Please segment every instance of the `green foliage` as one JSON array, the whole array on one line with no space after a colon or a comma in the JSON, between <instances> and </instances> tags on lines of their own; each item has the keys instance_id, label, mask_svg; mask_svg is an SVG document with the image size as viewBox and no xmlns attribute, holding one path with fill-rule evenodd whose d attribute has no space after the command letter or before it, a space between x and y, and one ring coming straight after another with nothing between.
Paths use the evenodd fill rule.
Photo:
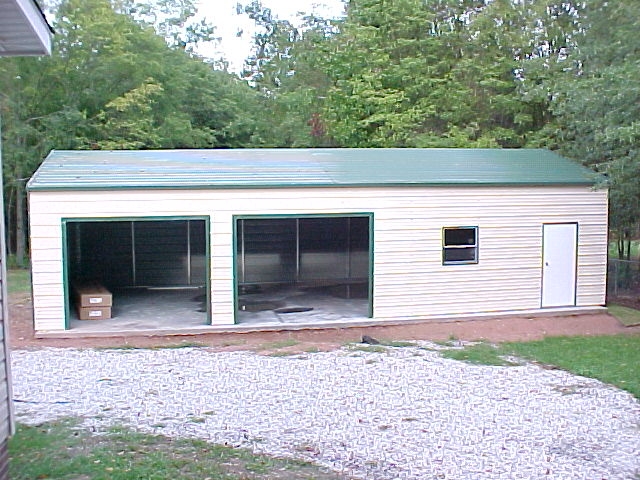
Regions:
<instances>
[{"instance_id":1,"label":"green foliage","mask_svg":"<svg viewBox=\"0 0 640 480\"><path fill-rule=\"evenodd\" d=\"M244 8L244 12L254 21L259 32L254 39L254 49L252 55L246 60L243 75L261 96L259 107L261 114L257 117L256 128L248 146L265 147L325 147L334 145L326 130L326 123L321 113L323 103L329 87L329 78L326 71L329 60L326 48L327 40L336 32L332 21L312 16L305 17L302 27L294 27L290 22L279 20L275 14L258 1L254 1Z\"/></svg>"},{"instance_id":2,"label":"green foliage","mask_svg":"<svg viewBox=\"0 0 640 480\"><path fill-rule=\"evenodd\" d=\"M255 130L258 96L250 87L228 72L216 70L211 65L193 55L191 45L209 38L206 29L189 33L191 40L186 40L176 32L187 27L194 12L194 2L187 0L156 0L152 12L133 2L112 0L64 0L55 4L53 26L55 30L53 56L45 58L0 58L0 109L2 120L2 155L10 248L22 265L26 254L25 183L51 149L231 148L248 144ZM152 28L149 14L155 19ZM160 37L153 26L163 33ZM165 40L171 38L169 46Z\"/></svg>"},{"instance_id":3,"label":"green foliage","mask_svg":"<svg viewBox=\"0 0 640 480\"><path fill-rule=\"evenodd\" d=\"M160 139L154 128L154 121L152 115L152 105L163 90L162 86L154 81L153 78L149 78L141 85L112 100L105 105L105 109L96 116L97 121L101 124L100 130L103 134L105 139L101 142L101 148L113 150L120 149L136 149L157 147Z\"/></svg>"},{"instance_id":4,"label":"green foliage","mask_svg":"<svg viewBox=\"0 0 640 480\"><path fill-rule=\"evenodd\" d=\"M544 124L545 114L535 102L523 102L520 89L523 53L533 51L535 41L530 38L540 21L541 8L508 1L498 1L479 6L478 2L445 0L427 3L416 0L399 0L383 3L359 0L348 3L347 16L343 21L310 22L289 37L285 47L281 37L273 37L274 52L287 52L253 63L262 73L252 78L272 78L275 70L281 72L269 88L282 98L303 84L307 86L307 94L296 99L297 107L306 111L298 120L298 132L303 126L301 120L322 125L323 143L330 145L352 147L518 147L524 145L530 132L540 129ZM311 74L321 80L317 86L309 81ZM309 144L314 144L307 129L303 129ZM276 24L270 31L279 31Z\"/></svg>"},{"instance_id":5,"label":"green foliage","mask_svg":"<svg viewBox=\"0 0 640 480\"><path fill-rule=\"evenodd\" d=\"M563 56L556 61L562 68L540 79L538 88L545 90L550 99L549 108L554 117L544 129L540 144L560 149L564 154L588 165L607 176L606 183L610 190L610 227L620 244L619 252L620 258L627 257L629 241L637 235L640 227L640 136L640 80L638 76L638 54L640 50L640 40L636 34L640 5L634 0L622 0L614 2L592 0L576 6L573 21L574 32Z\"/></svg>"},{"instance_id":6,"label":"green foliage","mask_svg":"<svg viewBox=\"0 0 640 480\"><path fill-rule=\"evenodd\" d=\"M346 17L335 20L306 15L299 26L283 20L258 0L237 7L259 28L243 80L194 55L196 45L213 40L214 27L195 20L196 0L62 0L54 5L55 46L52 58L0 58L0 111L3 121L3 171L8 211L9 246L21 265L26 253L24 184L50 149L306 147L545 147L557 150L607 175L602 182L610 188L611 209L610 224L621 258L630 255L629 246L640 230L640 80L637 74L640 37L636 34L640 5L636 0L545 2L541 0L439 0L347 1Z\"/></svg>"},{"instance_id":7,"label":"green foliage","mask_svg":"<svg viewBox=\"0 0 640 480\"><path fill-rule=\"evenodd\" d=\"M554 149L609 175L612 227L617 238L627 243L637 233L640 203L638 156L638 82L637 69L638 36L634 34L640 7L632 0L613 2L598 0L552 4L538 0L481 2L452 0L421 2L417 0L382 2L355 0L347 3L347 16L339 22L309 18L298 30L255 1L247 10L265 31L256 40L256 53L249 64L250 75L258 90L265 94L264 110L270 112L269 121L258 128L251 145L268 146L416 147L476 147L485 148L543 146Z\"/></svg>"},{"instance_id":8,"label":"green foliage","mask_svg":"<svg viewBox=\"0 0 640 480\"><path fill-rule=\"evenodd\" d=\"M93 435L70 420L58 422L53 422L34 427L18 425L16 434L9 442L10 468L10 477L17 480L42 478L53 479L85 478L111 480L145 479L154 480L211 478L229 480L252 479L337 479L337 475L324 472L312 465L294 459L281 459L260 455L255 455L246 450L216 445L197 440L178 440L156 435L149 435L133 432L125 428L114 428L105 434ZM207 420L199 417L192 419L196 424Z\"/></svg>"}]
</instances>

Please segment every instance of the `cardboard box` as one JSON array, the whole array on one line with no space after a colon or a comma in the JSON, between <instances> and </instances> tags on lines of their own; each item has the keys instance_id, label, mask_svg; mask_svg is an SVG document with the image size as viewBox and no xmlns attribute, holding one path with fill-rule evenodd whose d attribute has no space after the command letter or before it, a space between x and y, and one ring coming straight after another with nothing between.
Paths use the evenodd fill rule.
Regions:
<instances>
[{"instance_id":1,"label":"cardboard box","mask_svg":"<svg viewBox=\"0 0 640 480\"><path fill-rule=\"evenodd\" d=\"M75 287L76 301L76 305L79 307L112 307L112 294L103 286L97 283L88 283Z\"/></svg>"},{"instance_id":2,"label":"cardboard box","mask_svg":"<svg viewBox=\"0 0 640 480\"><path fill-rule=\"evenodd\" d=\"M81 320L98 320L111 318L111 307L78 307L77 311L78 313L78 318Z\"/></svg>"}]
</instances>

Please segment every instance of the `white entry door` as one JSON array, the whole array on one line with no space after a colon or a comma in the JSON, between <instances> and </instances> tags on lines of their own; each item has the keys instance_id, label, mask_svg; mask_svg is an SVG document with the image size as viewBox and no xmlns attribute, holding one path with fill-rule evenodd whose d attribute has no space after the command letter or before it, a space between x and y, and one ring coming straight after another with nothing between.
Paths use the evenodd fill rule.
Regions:
<instances>
[{"instance_id":1,"label":"white entry door","mask_svg":"<svg viewBox=\"0 0 640 480\"><path fill-rule=\"evenodd\" d=\"M571 306L575 305L576 281L577 237L577 224L544 224L543 229L542 302L542 307L550 307Z\"/></svg>"}]
</instances>

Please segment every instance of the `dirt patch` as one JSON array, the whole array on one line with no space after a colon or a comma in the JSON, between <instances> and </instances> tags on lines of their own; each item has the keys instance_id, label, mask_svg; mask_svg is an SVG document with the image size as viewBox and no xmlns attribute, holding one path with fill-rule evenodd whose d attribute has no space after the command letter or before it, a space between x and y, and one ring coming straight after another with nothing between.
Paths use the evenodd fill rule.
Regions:
<instances>
[{"instance_id":1,"label":"dirt patch","mask_svg":"<svg viewBox=\"0 0 640 480\"><path fill-rule=\"evenodd\" d=\"M485 340L494 342L535 340L550 336L640 334L640 327L625 327L614 317L605 313L558 316L540 316L530 317L522 316L489 318L476 320L450 321L427 321L402 325L367 327L335 328L291 331L238 333L210 333L194 335L142 336L117 336L101 338L41 339L34 338L33 323L33 312L30 295L12 293L9 297L10 339L12 348L19 349L50 347L72 347L81 348L104 347L133 347L144 348L189 345L209 346L221 351L244 350L254 350L267 354L283 350L290 354L331 350L350 342L359 342L364 334L384 341L408 340L431 340L440 341L452 338L464 340Z\"/></svg>"}]
</instances>

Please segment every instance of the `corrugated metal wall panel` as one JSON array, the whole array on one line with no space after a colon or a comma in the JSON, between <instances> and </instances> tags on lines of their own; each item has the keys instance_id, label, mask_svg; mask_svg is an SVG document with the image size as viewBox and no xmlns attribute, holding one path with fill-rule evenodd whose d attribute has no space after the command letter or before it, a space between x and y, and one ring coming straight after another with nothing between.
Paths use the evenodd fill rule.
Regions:
<instances>
[{"instance_id":1,"label":"corrugated metal wall panel","mask_svg":"<svg viewBox=\"0 0 640 480\"><path fill-rule=\"evenodd\" d=\"M186 221L173 221L171 222L134 222L135 230L135 285L163 286L172 285L185 285L189 283L187 262L188 250L188 229Z\"/></svg>"},{"instance_id":2,"label":"corrugated metal wall panel","mask_svg":"<svg viewBox=\"0 0 640 480\"><path fill-rule=\"evenodd\" d=\"M207 263L205 257L207 239L205 239L206 225L204 220L193 220L141 218L137 221L117 219L110 221L98 221L91 219L77 221L66 219L66 247L69 278L72 286L91 281L96 281L111 289L130 287L156 287L200 285L205 283ZM39 237L34 242L44 241Z\"/></svg>"},{"instance_id":3,"label":"corrugated metal wall panel","mask_svg":"<svg viewBox=\"0 0 640 480\"><path fill-rule=\"evenodd\" d=\"M418 318L450 313L458 314L540 308L542 248L542 223L579 223L577 305L600 305L604 303L604 282L606 265L607 193L586 187L461 188L334 188L174 191L30 192L31 224L36 236L32 241L33 264L44 261L46 266L34 268L34 296L60 288L62 273L50 271L54 262L61 262L61 241L59 237L61 218L80 217L125 217L155 215L211 215L212 322L218 324L233 323L233 216L265 214L325 214L374 213L374 318ZM441 231L444 226L479 226L479 261L477 265L442 265ZM63 303L51 300L38 304L35 314L38 329L64 329Z\"/></svg>"}]
</instances>

